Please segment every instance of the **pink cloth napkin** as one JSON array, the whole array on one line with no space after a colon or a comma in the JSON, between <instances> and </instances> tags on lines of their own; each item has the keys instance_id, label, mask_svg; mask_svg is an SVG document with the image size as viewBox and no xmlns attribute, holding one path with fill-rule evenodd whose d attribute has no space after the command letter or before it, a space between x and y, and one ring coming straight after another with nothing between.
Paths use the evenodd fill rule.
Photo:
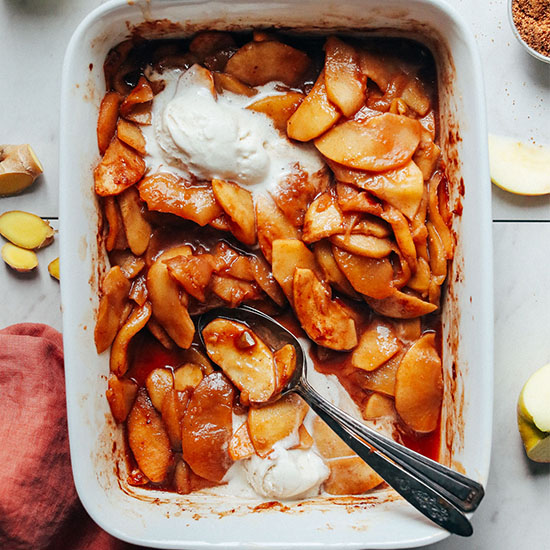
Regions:
<instances>
[{"instance_id":1,"label":"pink cloth napkin","mask_svg":"<svg viewBox=\"0 0 550 550\"><path fill-rule=\"evenodd\" d=\"M66 416L62 337L60 333L48 326L39 324L19 324L0 330L0 546L1 550L129 550L138 548L115 539L95 525L81 505L74 487L70 463Z\"/></svg>"}]
</instances>

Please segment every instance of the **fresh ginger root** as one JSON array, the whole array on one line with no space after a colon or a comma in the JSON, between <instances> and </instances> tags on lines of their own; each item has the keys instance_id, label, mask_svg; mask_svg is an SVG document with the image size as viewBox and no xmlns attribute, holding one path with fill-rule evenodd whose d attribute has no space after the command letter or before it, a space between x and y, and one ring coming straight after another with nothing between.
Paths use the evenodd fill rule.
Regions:
<instances>
[{"instance_id":1,"label":"fresh ginger root","mask_svg":"<svg viewBox=\"0 0 550 550\"><path fill-rule=\"evenodd\" d=\"M43 172L43 168L35 153L29 144L24 144L20 145L0 145L0 196L5 195L12 195L18 193L31 185L39 175Z\"/></svg>"},{"instance_id":2,"label":"fresh ginger root","mask_svg":"<svg viewBox=\"0 0 550 550\"><path fill-rule=\"evenodd\" d=\"M19 272L29 272L38 266L38 260L36 254L31 250L21 248L11 243L6 243L2 248L1 253L2 259L13 269Z\"/></svg>"},{"instance_id":3,"label":"fresh ginger root","mask_svg":"<svg viewBox=\"0 0 550 550\"><path fill-rule=\"evenodd\" d=\"M6 212L0 216L0 234L12 243L22 248L34 250L46 246L52 242L54 234L54 230L49 224L40 217L30 213L15 210Z\"/></svg>"},{"instance_id":4,"label":"fresh ginger root","mask_svg":"<svg viewBox=\"0 0 550 550\"><path fill-rule=\"evenodd\" d=\"M59 257L57 257L49 263L48 267L48 271L51 276L58 280L60 279L59 267L60 263Z\"/></svg>"}]
</instances>

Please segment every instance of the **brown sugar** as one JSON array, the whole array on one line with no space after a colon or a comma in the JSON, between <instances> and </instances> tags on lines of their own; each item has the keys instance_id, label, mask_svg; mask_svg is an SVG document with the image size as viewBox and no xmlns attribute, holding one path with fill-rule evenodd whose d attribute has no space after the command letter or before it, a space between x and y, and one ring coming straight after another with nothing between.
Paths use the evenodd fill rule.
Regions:
<instances>
[{"instance_id":1,"label":"brown sugar","mask_svg":"<svg viewBox=\"0 0 550 550\"><path fill-rule=\"evenodd\" d=\"M545 56L550 56L550 0L513 0L512 5L512 12L514 23L521 37L531 48Z\"/></svg>"}]
</instances>

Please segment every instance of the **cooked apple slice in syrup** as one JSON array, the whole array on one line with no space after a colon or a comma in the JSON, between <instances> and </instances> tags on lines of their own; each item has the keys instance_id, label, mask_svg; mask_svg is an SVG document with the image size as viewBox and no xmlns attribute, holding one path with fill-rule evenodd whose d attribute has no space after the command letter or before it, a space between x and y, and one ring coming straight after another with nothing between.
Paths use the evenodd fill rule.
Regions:
<instances>
[{"instance_id":1,"label":"cooked apple slice in syrup","mask_svg":"<svg viewBox=\"0 0 550 550\"><path fill-rule=\"evenodd\" d=\"M215 372L204 378L196 388L189 403L183 420L182 435L182 445L183 457L194 473L210 481L220 482L233 462L227 451L232 434L232 409L234 390L232 386L221 372Z\"/></svg>"},{"instance_id":2,"label":"cooked apple slice in syrup","mask_svg":"<svg viewBox=\"0 0 550 550\"><path fill-rule=\"evenodd\" d=\"M273 354L267 345L246 325L230 320L218 318L211 322L204 328L202 333L208 355L214 363L218 364L223 371L239 390L245 394L251 402L260 403L268 401L275 391L276 381L275 365Z\"/></svg>"},{"instance_id":3,"label":"cooked apple slice in syrup","mask_svg":"<svg viewBox=\"0 0 550 550\"><path fill-rule=\"evenodd\" d=\"M365 120L349 120L336 126L320 137L315 140L315 145L324 156L338 163L354 168L373 171L383 171L393 169L403 165L411 159L420 141L422 128L419 122L408 117L389 113L385 113Z\"/></svg>"},{"instance_id":4,"label":"cooked apple slice in syrup","mask_svg":"<svg viewBox=\"0 0 550 550\"><path fill-rule=\"evenodd\" d=\"M308 407L306 403L296 394L288 394L276 402L259 408L251 408L248 417L248 429L252 443L258 455L263 458L269 455L272 450L275 443L297 432L307 413Z\"/></svg>"},{"instance_id":5,"label":"cooked apple slice in syrup","mask_svg":"<svg viewBox=\"0 0 550 550\"><path fill-rule=\"evenodd\" d=\"M321 240L323 238L338 234L344 232L344 219L335 197L330 192L325 192L318 196L310 205L305 215L303 230L303 239L306 243L310 243Z\"/></svg>"},{"instance_id":6,"label":"cooked apple slice in syrup","mask_svg":"<svg viewBox=\"0 0 550 550\"><path fill-rule=\"evenodd\" d=\"M336 301L332 300L330 288L319 280L311 269L295 268L293 290L295 312L302 326L310 338L319 345L336 350L349 350L357 346L357 338L355 322L343 306Z\"/></svg>"},{"instance_id":7,"label":"cooked apple slice in syrup","mask_svg":"<svg viewBox=\"0 0 550 550\"><path fill-rule=\"evenodd\" d=\"M427 333L411 346L401 361L396 375L395 396L395 406L399 415L408 427L419 433L429 433L436 428L440 412L443 395L443 384L441 360L435 348L435 333Z\"/></svg>"},{"instance_id":8,"label":"cooked apple slice in syrup","mask_svg":"<svg viewBox=\"0 0 550 550\"><path fill-rule=\"evenodd\" d=\"M265 114L272 119L275 128L282 132L286 133L288 119L292 116L299 106L304 98L304 95L298 92L288 92L288 93L280 95L266 97L255 102L248 106L247 109Z\"/></svg>"},{"instance_id":9,"label":"cooked apple slice in syrup","mask_svg":"<svg viewBox=\"0 0 550 550\"><path fill-rule=\"evenodd\" d=\"M375 370L392 357L399 351L400 347L396 335L390 326L375 321L374 325L361 334L359 343L352 355L352 367L359 368L368 371Z\"/></svg>"},{"instance_id":10,"label":"cooked apple slice in syrup","mask_svg":"<svg viewBox=\"0 0 550 550\"><path fill-rule=\"evenodd\" d=\"M365 298L370 307L379 314L384 316L402 319L410 319L431 313L437 309L437 305L425 301L415 296L394 289L392 293L384 298L378 299L368 296Z\"/></svg>"}]
</instances>

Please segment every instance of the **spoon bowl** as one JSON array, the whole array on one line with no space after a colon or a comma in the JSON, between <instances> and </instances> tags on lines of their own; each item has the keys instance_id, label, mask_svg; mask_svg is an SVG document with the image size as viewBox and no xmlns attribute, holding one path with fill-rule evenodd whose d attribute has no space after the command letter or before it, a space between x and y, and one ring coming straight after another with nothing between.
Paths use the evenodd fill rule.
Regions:
<instances>
[{"instance_id":1,"label":"spoon bowl","mask_svg":"<svg viewBox=\"0 0 550 550\"><path fill-rule=\"evenodd\" d=\"M296 350L296 367L292 377L281 393L272 397L268 402L273 402L291 391L299 394L308 404L347 445L406 500L432 521L452 533L469 537L474 531L465 513L476 509L484 495L484 488L475 481L415 452L384 436L346 413L331 403L316 391L307 380L307 362L301 343L292 333L271 317L246 305L235 309L225 308L212 309L198 318L198 332L201 341L208 353L203 337L203 330L212 321L219 318L240 322L246 325L274 351L290 343Z\"/></svg>"}]
</instances>

